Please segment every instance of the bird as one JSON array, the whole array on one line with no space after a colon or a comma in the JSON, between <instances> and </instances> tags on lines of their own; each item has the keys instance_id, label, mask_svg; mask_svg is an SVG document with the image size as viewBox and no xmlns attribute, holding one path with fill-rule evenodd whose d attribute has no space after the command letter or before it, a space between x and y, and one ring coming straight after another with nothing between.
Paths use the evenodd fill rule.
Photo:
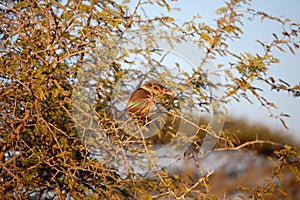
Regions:
<instances>
[{"instance_id":1,"label":"bird","mask_svg":"<svg viewBox=\"0 0 300 200\"><path fill-rule=\"evenodd\" d=\"M174 93L166 88L162 83L156 80L151 80L146 82L139 87L135 90L134 90L129 99L126 107L129 114L135 121L137 126L143 126L148 127L144 131L147 136L147 131L152 131L157 134L148 138L152 144L157 143L164 143L168 142L172 138L174 134L169 130L173 129L174 124L174 117L171 113L173 102L176 98Z\"/></svg>"},{"instance_id":2,"label":"bird","mask_svg":"<svg viewBox=\"0 0 300 200\"><path fill-rule=\"evenodd\" d=\"M165 104L162 106L167 106L168 103L170 103L170 99L174 97L174 94L170 91L167 90L159 81L155 80L151 80L149 81L148 81L143 84L132 93L131 97L130 97L126 107L129 114L133 117L149 118L151 113L156 110L155 109L157 104Z\"/></svg>"}]
</instances>

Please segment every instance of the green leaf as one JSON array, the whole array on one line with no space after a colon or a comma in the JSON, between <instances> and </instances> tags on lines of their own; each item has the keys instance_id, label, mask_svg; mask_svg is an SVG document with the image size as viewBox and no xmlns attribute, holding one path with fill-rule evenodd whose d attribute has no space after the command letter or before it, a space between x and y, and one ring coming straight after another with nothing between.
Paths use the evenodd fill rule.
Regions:
<instances>
[{"instance_id":1,"label":"green leaf","mask_svg":"<svg viewBox=\"0 0 300 200\"><path fill-rule=\"evenodd\" d=\"M201 38L206 41L210 43L211 44L213 40L211 36L208 34L203 32L202 34L201 32Z\"/></svg>"}]
</instances>

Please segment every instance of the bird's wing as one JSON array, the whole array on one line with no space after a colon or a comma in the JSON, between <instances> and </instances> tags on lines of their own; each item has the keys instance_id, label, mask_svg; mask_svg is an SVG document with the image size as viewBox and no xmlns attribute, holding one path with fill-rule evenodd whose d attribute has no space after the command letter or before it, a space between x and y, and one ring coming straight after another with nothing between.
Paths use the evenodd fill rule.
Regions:
<instances>
[{"instance_id":1,"label":"bird's wing","mask_svg":"<svg viewBox=\"0 0 300 200\"><path fill-rule=\"evenodd\" d=\"M128 112L131 113L144 113L148 112L149 108L150 108L149 106L149 102L147 101L132 101L134 102L129 102L127 106Z\"/></svg>"},{"instance_id":2,"label":"bird's wing","mask_svg":"<svg viewBox=\"0 0 300 200\"><path fill-rule=\"evenodd\" d=\"M129 100L127 105L127 109L129 113L136 113L141 112L139 113L146 112L147 112L149 108L148 107L149 100L148 99L150 94L149 93L149 92L141 88L139 88L132 94Z\"/></svg>"}]
</instances>

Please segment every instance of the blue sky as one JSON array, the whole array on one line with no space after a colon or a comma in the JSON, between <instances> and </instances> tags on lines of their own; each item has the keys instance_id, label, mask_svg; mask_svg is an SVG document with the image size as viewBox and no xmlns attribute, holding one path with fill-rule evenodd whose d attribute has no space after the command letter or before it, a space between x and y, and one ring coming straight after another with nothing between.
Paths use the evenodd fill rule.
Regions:
<instances>
[{"instance_id":1,"label":"blue sky","mask_svg":"<svg viewBox=\"0 0 300 200\"><path fill-rule=\"evenodd\" d=\"M170 6L179 8L180 10L175 10L170 13L168 13L157 6L151 6L144 7L145 11L149 17L160 15L171 15L178 21L183 21L191 19L195 15L201 15L203 22L204 22L210 25L214 24L214 18L216 17L215 10L220 7L225 6L222 0L207 1L201 0L180 0L177 2L171 2ZM248 52L255 53L261 51L260 46L255 42L258 38L262 41L270 41L273 37L271 32L280 32L282 26L269 20L260 21L258 18L251 21L249 20L244 20L244 33L241 40L232 42L231 45L232 50L239 52ZM274 110L275 114L284 113L291 115L291 117L286 119L287 124L290 129L288 133L297 136L300 140L300 98L293 97L284 92L270 92L269 88L265 88L262 94L267 97L276 104L279 109L278 110ZM245 101L239 103L233 102L228 106L229 110L229 115L238 118L242 117L250 120L248 122L265 124L274 129L284 130L283 126L280 123L278 119L270 118L268 112L258 104L251 105ZM272 76L286 80L293 85L300 83L300 51L298 50L294 56L288 52L286 54L276 50L274 53L280 60L280 64L271 66L269 73ZM279 0L254 0L252 3L253 8L257 10L266 12L275 16L284 16L300 24L300 13L299 15L300 4L300 0L291 0L287 1ZM215 65L219 63L226 62L226 58L219 58L215 60ZM138 1L132 1L130 5L135 5Z\"/></svg>"}]
</instances>

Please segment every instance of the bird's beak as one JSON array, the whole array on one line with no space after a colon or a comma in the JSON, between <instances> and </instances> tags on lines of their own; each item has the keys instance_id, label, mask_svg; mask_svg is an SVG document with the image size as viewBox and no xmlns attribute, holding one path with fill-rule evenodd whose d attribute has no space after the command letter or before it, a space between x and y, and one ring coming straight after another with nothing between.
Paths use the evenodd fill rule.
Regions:
<instances>
[{"instance_id":1,"label":"bird's beak","mask_svg":"<svg viewBox=\"0 0 300 200\"><path fill-rule=\"evenodd\" d=\"M175 94L170 91L169 91L165 89L161 89L160 92L165 95L171 96L175 96Z\"/></svg>"}]
</instances>

